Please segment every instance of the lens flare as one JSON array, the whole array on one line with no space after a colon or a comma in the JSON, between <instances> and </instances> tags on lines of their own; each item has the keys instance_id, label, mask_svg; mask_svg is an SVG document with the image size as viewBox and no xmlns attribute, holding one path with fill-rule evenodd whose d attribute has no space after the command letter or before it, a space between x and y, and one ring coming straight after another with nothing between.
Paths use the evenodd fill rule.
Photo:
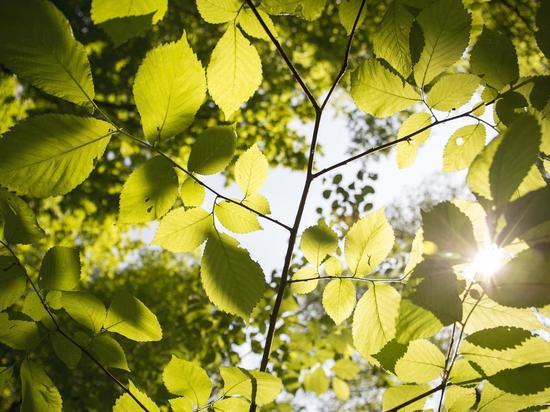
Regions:
<instances>
[{"instance_id":1,"label":"lens flare","mask_svg":"<svg viewBox=\"0 0 550 412\"><path fill-rule=\"evenodd\" d=\"M504 265L510 256L505 250L501 249L495 244L491 244L479 252L475 258L469 263L465 269L464 274L465 277L471 279L477 277L481 279L488 279L495 275Z\"/></svg>"}]
</instances>

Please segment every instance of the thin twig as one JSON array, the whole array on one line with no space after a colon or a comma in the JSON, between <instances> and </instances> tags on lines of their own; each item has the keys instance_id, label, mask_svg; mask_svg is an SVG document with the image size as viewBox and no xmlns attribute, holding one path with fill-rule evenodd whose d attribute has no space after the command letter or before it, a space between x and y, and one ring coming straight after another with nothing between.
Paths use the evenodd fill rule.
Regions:
<instances>
[{"instance_id":1,"label":"thin twig","mask_svg":"<svg viewBox=\"0 0 550 412\"><path fill-rule=\"evenodd\" d=\"M145 412L150 412L137 397L115 376L93 355L84 347L63 330L51 310L49 306L44 299L32 279L29 275L25 267L11 247L4 241L0 240L0 244L10 253L15 260L17 264L23 271L27 280L36 294L45 310L51 319L57 331L69 341L78 348L103 371L109 378L135 401Z\"/></svg>"},{"instance_id":2,"label":"thin twig","mask_svg":"<svg viewBox=\"0 0 550 412\"><path fill-rule=\"evenodd\" d=\"M401 283L405 278L405 276L398 278L392 279L370 278L350 276L319 276L315 277L300 279L292 279L288 280L288 283L296 283L309 281L329 279L333 280L338 279L348 279L353 281L357 281L362 282L360 281L375 283Z\"/></svg>"}]
</instances>

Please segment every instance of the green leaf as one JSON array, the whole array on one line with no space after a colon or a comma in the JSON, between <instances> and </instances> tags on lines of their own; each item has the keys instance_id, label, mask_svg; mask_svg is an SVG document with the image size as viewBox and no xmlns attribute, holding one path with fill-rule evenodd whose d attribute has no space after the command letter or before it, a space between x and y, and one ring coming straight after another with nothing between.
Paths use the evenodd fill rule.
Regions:
<instances>
[{"instance_id":1,"label":"green leaf","mask_svg":"<svg viewBox=\"0 0 550 412\"><path fill-rule=\"evenodd\" d=\"M513 82L518 78L519 74L518 60L514 46L511 40L507 35L485 28L484 27L483 31L472 50L470 58L470 64L472 72L478 75L489 85L498 90L502 89L504 86Z\"/></svg>"},{"instance_id":2,"label":"green leaf","mask_svg":"<svg viewBox=\"0 0 550 412\"><path fill-rule=\"evenodd\" d=\"M550 396L550 390L546 390L538 394L529 396L523 396L505 393L489 383L490 382L485 382L479 403L477 406L477 410L481 412L499 412L510 409L525 412L531 412L544 410L544 406L540 409L537 405L543 405L545 404ZM528 407L533 406L533 408Z\"/></svg>"},{"instance_id":3,"label":"green leaf","mask_svg":"<svg viewBox=\"0 0 550 412\"><path fill-rule=\"evenodd\" d=\"M486 133L485 128L481 123L476 123L478 124L465 126L460 128L453 133L445 147L443 159L443 170L446 172L461 170L468 167L485 146Z\"/></svg>"},{"instance_id":4,"label":"green leaf","mask_svg":"<svg viewBox=\"0 0 550 412\"><path fill-rule=\"evenodd\" d=\"M158 156L149 160L137 169L133 171L123 186L120 197L120 206L119 221L123 223L142 223L161 218L168 212L176 200L178 193L178 177L175 171L172 163L163 157Z\"/></svg>"},{"instance_id":5,"label":"green leaf","mask_svg":"<svg viewBox=\"0 0 550 412\"><path fill-rule=\"evenodd\" d=\"M240 11L237 21L240 26L244 32L250 36L268 41L271 41L268 35L259 21L254 14L251 9L245 8ZM262 19L266 24L272 33L276 36L277 32L273 22L269 15L262 10L257 10Z\"/></svg>"},{"instance_id":6,"label":"green leaf","mask_svg":"<svg viewBox=\"0 0 550 412\"><path fill-rule=\"evenodd\" d=\"M512 369L506 369L498 372L494 375L488 377L488 381L492 383L496 387L508 393L520 395L526 395L538 393L550 386L550 363L540 363L538 364L528 364Z\"/></svg>"},{"instance_id":7,"label":"green leaf","mask_svg":"<svg viewBox=\"0 0 550 412\"><path fill-rule=\"evenodd\" d=\"M389 4L383 19L374 36L373 41L373 46L374 52L377 57L385 60L400 74L407 78L412 69L411 55L409 48L409 37L414 18L410 12L397 1L394 1Z\"/></svg>"},{"instance_id":8,"label":"green leaf","mask_svg":"<svg viewBox=\"0 0 550 412\"><path fill-rule=\"evenodd\" d=\"M0 36L3 40L0 45L0 62L21 77L49 94L56 96L77 104L83 104L94 98L94 87L90 67L84 46L75 40L70 24L63 14L49 1L40 0L23 0L19 1L5 1L0 4Z\"/></svg>"},{"instance_id":9,"label":"green leaf","mask_svg":"<svg viewBox=\"0 0 550 412\"><path fill-rule=\"evenodd\" d=\"M344 358L335 362L332 369L336 376L344 380L349 380L354 379L361 370L361 368L355 361L351 359Z\"/></svg>"},{"instance_id":10,"label":"green leaf","mask_svg":"<svg viewBox=\"0 0 550 412\"><path fill-rule=\"evenodd\" d=\"M0 311L2 311L14 304L19 300L26 290L26 277L23 269L13 257L5 256L0 256Z\"/></svg>"},{"instance_id":11,"label":"green leaf","mask_svg":"<svg viewBox=\"0 0 550 412\"><path fill-rule=\"evenodd\" d=\"M55 353L62 362L70 369L75 369L78 365L82 356L82 352L81 349L70 341L60 333L54 330L50 335L50 340Z\"/></svg>"},{"instance_id":12,"label":"green leaf","mask_svg":"<svg viewBox=\"0 0 550 412\"><path fill-rule=\"evenodd\" d=\"M35 243L44 237L44 233L38 224L33 210L20 198L0 186L0 235L3 224L3 236L8 243L13 244L31 244Z\"/></svg>"},{"instance_id":13,"label":"green leaf","mask_svg":"<svg viewBox=\"0 0 550 412\"><path fill-rule=\"evenodd\" d=\"M102 335L94 336L89 345L89 349L92 354L97 357L104 366L110 368L115 368L129 371L129 369L124 351L120 344L113 338L105 334Z\"/></svg>"},{"instance_id":14,"label":"green leaf","mask_svg":"<svg viewBox=\"0 0 550 412\"><path fill-rule=\"evenodd\" d=\"M42 301L36 293L32 292L26 295L22 306L21 312L28 316L33 320L37 322L43 322L48 328L52 330L56 329L48 313L44 307Z\"/></svg>"},{"instance_id":15,"label":"green leaf","mask_svg":"<svg viewBox=\"0 0 550 412\"><path fill-rule=\"evenodd\" d=\"M508 92L499 99L498 100L495 105L495 117L497 122L500 121L504 125L509 126L518 116L526 111L529 104L525 96L517 92Z\"/></svg>"},{"instance_id":16,"label":"green leaf","mask_svg":"<svg viewBox=\"0 0 550 412\"><path fill-rule=\"evenodd\" d=\"M230 118L233 113L255 93L262 81L262 64L257 51L243 35L241 30L231 23L212 52L211 59L207 69L208 89L214 101L224 113L226 118Z\"/></svg>"},{"instance_id":17,"label":"green leaf","mask_svg":"<svg viewBox=\"0 0 550 412\"><path fill-rule=\"evenodd\" d=\"M243 398L226 398L215 402L212 406L215 412L245 412L249 411L250 407L250 402Z\"/></svg>"},{"instance_id":18,"label":"green leaf","mask_svg":"<svg viewBox=\"0 0 550 412\"><path fill-rule=\"evenodd\" d=\"M58 390L41 365L37 362L26 359L22 363L20 369L20 373L22 393L22 401L20 409L21 412L62 412L62 399Z\"/></svg>"},{"instance_id":19,"label":"green leaf","mask_svg":"<svg viewBox=\"0 0 550 412\"><path fill-rule=\"evenodd\" d=\"M153 20L155 23L162 19L166 12L168 4L167 0L119 0L115 2L108 0L92 0L91 15L92 19L95 24L103 23L109 20L117 18L146 15L153 13L155 13Z\"/></svg>"},{"instance_id":20,"label":"green leaf","mask_svg":"<svg viewBox=\"0 0 550 412\"><path fill-rule=\"evenodd\" d=\"M265 291L266 286L263 272L259 264L251 259L247 250L239 247L238 242L234 239L224 234L218 233L208 239L202 259L201 266L201 279L205 290L210 300L221 310L247 319Z\"/></svg>"},{"instance_id":21,"label":"green leaf","mask_svg":"<svg viewBox=\"0 0 550 412\"><path fill-rule=\"evenodd\" d=\"M406 352L409 344L403 344L394 339L392 339L377 353L372 356L375 358L385 370L395 373L395 366L398 360L402 358Z\"/></svg>"},{"instance_id":22,"label":"green leaf","mask_svg":"<svg viewBox=\"0 0 550 412\"><path fill-rule=\"evenodd\" d=\"M235 131L229 127L214 127L206 130L199 135L192 148L188 164L189 170L204 175L208 175L216 173L222 170L229 164L233 157L237 137Z\"/></svg>"},{"instance_id":23,"label":"green leaf","mask_svg":"<svg viewBox=\"0 0 550 412\"><path fill-rule=\"evenodd\" d=\"M339 18L340 22L345 29L348 35L350 34L354 23L360 8L362 0L344 0L338 5ZM367 10L367 7L364 7L359 18L357 27L361 26L365 19Z\"/></svg>"},{"instance_id":24,"label":"green leaf","mask_svg":"<svg viewBox=\"0 0 550 412\"><path fill-rule=\"evenodd\" d=\"M458 386L452 386L446 389L445 395L444 406L448 412L458 412L469 411L474 405L476 401L476 393L475 388L466 388Z\"/></svg>"},{"instance_id":25,"label":"green leaf","mask_svg":"<svg viewBox=\"0 0 550 412\"><path fill-rule=\"evenodd\" d=\"M204 242L212 230L212 216L202 208L195 208L187 210L182 207L170 211L161 221L154 238L153 243L173 252L189 252L194 250Z\"/></svg>"},{"instance_id":26,"label":"green leaf","mask_svg":"<svg viewBox=\"0 0 550 412\"><path fill-rule=\"evenodd\" d=\"M350 396L350 389L348 384L344 381L336 377L332 377L332 384L333 390L337 398L342 401L346 401L349 400Z\"/></svg>"},{"instance_id":27,"label":"green leaf","mask_svg":"<svg viewBox=\"0 0 550 412\"><path fill-rule=\"evenodd\" d=\"M318 224L307 228L304 231L301 238L300 248L306 258L315 268L319 268L327 255L335 252L338 245L338 238L336 233L332 229L328 227L324 221L322 221Z\"/></svg>"},{"instance_id":28,"label":"green leaf","mask_svg":"<svg viewBox=\"0 0 550 412\"><path fill-rule=\"evenodd\" d=\"M152 11L151 13L143 15L121 17L108 20L102 23L97 24L110 38L114 46L117 47L123 44L132 38L144 35L146 31L152 27L153 23L153 18L156 14Z\"/></svg>"},{"instance_id":29,"label":"green leaf","mask_svg":"<svg viewBox=\"0 0 550 412\"><path fill-rule=\"evenodd\" d=\"M305 390L308 391L313 392L319 396L323 394L328 391L329 387L329 380L323 368L318 366L314 371L309 373L304 376L303 385Z\"/></svg>"},{"instance_id":30,"label":"green leaf","mask_svg":"<svg viewBox=\"0 0 550 412\"><path fill-rule=\"evenodd\" d=\"M192 178L188 177L182 184L180 187L180 197L183 203L187 207L200 207L204 201L206 191L205 187L200 184Z\"/></svg>"},{"instance_id":31,"label":"green leaf","mask_svg":"<svg viewBox=\"0 0 550 412\"><path fill-rule=\"evenodd\" d=\"M492 140L475 158L471 164L468 172L467 181L470 190L478 196L488 200L492 200L489 178L489 171L495 154L503 138L502 134Z\"/></svg>"},{"instance_id":32,"label":"green leaf","mask_svg":"<svg viewBox=\"0 0 550 412\"><path fill-rule=\"evenodd\" d=\"M356 222L351 228L346 235L345 252L346 261L354 276L362 276L367 275L373 271L388 255L393 247L394 241L394 237L393 230L386 217L382 208L377 211L372 213Z\"/></svg>"},{"instance_id":33,"label":"green leaf","mask_svg":"<svg viewBox=\"0 0 550 412\"><path fill-rule=\"evenodd\" d=\"M548 26L547 22L550 17L550 4L547 0L541 2L536 15L536 24L538 29L535 33L535 37L538 45L540 49L547 58L550 58L550 30Z\"/></svg>"},{"instance_id":34,"label":"green leaf","mask_svg":"<svg viewBox=\"0 0 550 412\"><path fill-rule=\"evenodd\" d=\"M377 117L387 117L408 108L420 100L420 96L416 90L409 84L403 81L400 77L389 70L379 60L373 59L368 59L359 67L352 77L351 94L355 102L360 109L367 113Z\"/></svg>"},{"instance_id":35,"label":"green leaf","mask_svg":"<svg viewBox=\"0 0 550 412\"><path fill-rule=\"evenodd\" d=\"M239 0L196 0L198 10L201 16L206 22L216 24L224 23L235 19L237 16L242 4Z\"/></svg>"},{"instance_id":36,"label":"green leaf","mask_svg":"<svg viewBox=\"0 0 550 412\"><path fill-rule=\"evenodd\" d=\"M188 398L180 397L178 398L169 399L170 407L173 412L192 412L193 410L193 404Z\"/></svg>"},{"instance_id":37,"label":"green leaf","mask_svg":"<svg viewBox=\"0 0 550 412\"><path fill-rule=\"evenodd\" d=\"M411 142L402 142L397 145L397 159L398 167L402 169L408 167L414 163L417 155L417 148L429 138L431 132L431 128L426 129L410 138ZM401 139L426 127L431 125L432 121L431 115L428 113L423 112L413 114L404 121L399 129L397 138Z\"/></svg>"},{"instance_id":38,"label":"green leaf","mask_svg":"<svg viewBox=\"0 0 550 412\"><path fill-rule=\"evenodd\" d=\"M162 337L162 329L155 315L138 299L126 292L122 291L115 294L108 311L104 325L105 329L122 335L132 340L141 342L150 341L159 341Z\"/></svg>"},{"instance_id":39,"label":"green leaf","mask_svg":"<svg viewBox=\"0 0 550 412\"><path fill-rule=\"evenodd\" d=\"M31 321L17 320L9 320L7 313L0 313L0 343L6 345L15 350L30 350L35 348L39 344L40 340L39 331L36 323Z\"/></svg>"},{"instance_id":40,"label":"green leaf","mask_svg":"<svg viewBox=\"0 0 550 412\"><path fill-rule=\"evenodd\" d=\"M444 326L437 316L429 310L421 307L417 305L407 298L402 298L399 308L399 314L396 326L396 340L400 343L407 343L414 339L425 338L435 335Z\"/></svg>"},{"instance_id":41,"label":"green leaf","mask_svg":"<svg viewBox=\"0 0 550 412\"><path fill-rule=\"evenodd\" d=\"M110 124L93 118L86 118L70 115L46 114L30 118L16 125L0 139L0 183L19 194L37 197L46 197L68 193L85 180L93 170L95 161L103 155L112 133Z\"/></svg>"},{"instance_id":42,"label":"green leaf","mask_svg":"<svg viewBox=\"0 0 550 412\"><path fill-rule=\"evenodd\" d=\"M532 336L531 331L516 327L501 326L493 328L484 329L471 334L465 340L479 347L497 350L503 350L516 347L524 342Z\"/></svg>"},{"instance_id":43,"label":"green leaf","mask_svg":"<svg viewBox=\"0 0 550 412\"><path fill-rule=\"evenodd\" d=\"M143 410L135 401L129 394L125 393L118 398L113 408L113 412L143 412ZM146 407L149 412L161 412L157 406L146 394L142 392L130 381L128 387L131 393Z\"/></svg>"},{"instance_id":44,"label":"green leaf","mask_svg":"<svg viewBox=\"0 0 550 412\"><path fill-rule=\"evenodd\" d=\"M427 96L427 102L430 107L442 111L450 111L459 108L470 101L473 94L479 85L479 79L476 75L461 73L456 73L443 76L438 80L430 90Z\"/></svg>"},{"instance_id":45,"label":"green leaf","mask_svg":"<svg viewBox=\"0 0 550 412\"><path fill-rule=\"evenodd\" d=\"M438 377L444 367L445 361L445 357L436 345L426 340L417 340L410 343L406 353L402 358L398 360L395 366L396 375L402 382L411 383L425 383Z\"/></svg>"},{"instance_id":46,"label":"green leaf","mask_svg":"<svg viewBox=\"0 0 550 412\"><path fill-rule=\"evenodd\" d=\"M343 266L340 260L333 256L329 256L324 262L323 266L326 273L330 276L337 276L341 275L343 270Z\"/></svg>"},{"instance_id":47,"label":"green leaf","mask_svg":"<svg viewBox=\"0 0 550 412\"><path fill-rule=\"evenodd\" d=\"M533 306L538 307L542 307L550 303L550 278L548 275L548 268L550 264L550 255L546 249L539 250L535 248L529 248L520 253L495 274L492 278L488 279L482 283L483 289L491 299L505 306L509 306L523 308Z\"/></svg>"},{"instance_id":48,"label":"green leaf","mask_svg":"<svg viewBox=\"0 0 550 412\"><path fill-rule=\"evenodd\" d=\"M258 220L258 216L254 213L237 204L227 201L223 201L215 205L215 214L224 227L235 233L248 233L262 229L262 228Z\"/></svg>"},{"instance_id":49,"label":"green leaf","mask_svg":"<svg viewBox=\"0 0 550 412\"><path fill-rule=\"evenodd\" d=\"M422 87L430 83L436 76L445 71L452 65L459 60L468 44L469 40L471 24L471 17L464 7L461 0L437 0L421 11L417 18L424 37L424 46L419 59L414 68L414 77L417 85Z\"/></svg>"},{"instance_id":50,"label":"green leaf","mask_svg":"<svg viewBox=\"0 0 550 412\"><path fill-rule=\"evenodd\" d=\"M327 313L334 321L338 326L352 314L356 301L356 289L354 284L351 280L343 279L336 280L336 279L329 282L325 287L322 298L322 303L324 308Z\"/></svg>"},{"instance_id":51,"label":"green leaf","mask_svg":"<svg viewBox=\"0 0 550 412\"><path fill-rule=\"evenodd\" d=\"M489 177L491 193L496 205L501 206L508 201L520 184L537 158L541 139L541 134L539 126L536 120L533 116L525 114L517 117L504 134L502 142L498 146L489 171Z\"/></svg>"},{"instance_id":52,"label":"green leaf","mask_svg":"<svg viewBox=\"0 0 550 412\"><path fill-rule=\"evenodd\" d=\"M476 254L477 250L477 246L473 231L473 226L467 215L462 212L458 207L449 202L443 202L436 205L433 209L428 212L422 212L423 231L424 241L432 242L436 247L437 254L443 255L447 253L457 254L463 258L473 258Z\"/></svg>"},{"instance_id":53,"label":"green leaf","mask_svg":"<svg viewBox=\"0 0 550 412\"><path fill-rule=\"evenodd\" d=\"M354 346L361 355L365 357L378 353L387 343L395 337L396 320L398 314L400 298L400 294L391 286L382 284L375 284L366 291L357 304L353 319L353 330L352 328Z\"/></svg>"},{"instance_id":54,"label":"green leaf","mask_svg":"<svg viewBox=\"0 0 550 412\"><path fill-rule=\"evenodd\" d=\"M419 385L403 385L386 389L383 396L382 405L384 410L389 410L429 390L430 386L427 384L423 384ZM403 408L398 409L401 412L414 412L423 409L426 402L426 398L423 398Z\"/></svg>"},{"instance_id":55,"label":"green leaf","mask_svg":"<svg viewBox=\"0 0 550 412\"><path fill-rule=\"evenodd\" d=\"M292 292L299 294L306 294L312 292L317 286L319 282L319 279L301 281L297 282L298 280L314 278L318 276L316 268L309 266L305 266L296 271L292 276L293 283L291 284L291 288Z\"/></svg>"},{"instance_id":56,"label":"green leaf","mask_svg":"<svg viewBox=\"0 0 550 412\"><path fill-rule=\"evenodd\" d=\"M184 131L192 122L196 113L206 97L206 80L203 67L188 43L184 33L179 41L158 46L147 54L137 72L134 83L133 92L136 105L141 117L145 137L151 141L171 137Z\"/></svg>"},{"instance_id":57,"label":"green leaf","mask_svg":"<svg viewBox=\"0 0 550 412\"><path fill-rule=\"evenodd\" d=\"M73 290L79 285L81 270L79 252L78 248L54 246L47 251L42 261L40 271L39 286L45 289L62 290Z\"/></svg>"},{"instance_id":58,"label":"green leaf","mask_svg":"<svg viewBox=\"0 0 550 412\"><path fill-rule=\"evenodd\" d=\"M268 215L271 213L269 202L267 198L260 194L256 193L250 195L245 199L244 199L242 203L255 210L263 214Z\"/></svg>"},{"instance_id":59,"label":"green leaf","mask_svg":"<svg viewBox=\"0 0 550 412\"><path fill-rule=\"evenodd\" d=\"M416 266L402 294L403 298L410 300L415 305L430 311L440 320L443 325L448 325L462 319L462 305L460 297L461 290L458 285L457 279L450 263L441 259L433 258L426 258Z\"/></svg>"},{"instance_id":60,"label":"green leaf","mask_svg":"<svg viewBox=\"0 0 550 412\"><path fill-rule=\"evenodd\" d=\"M256 404L261 405L267 404L275 400L282 389L282 383L280 379L269 373L252 370L247 370L235 367L220 367L220 374L224 382L223 391L224 396L240 395L251 401L255 401Z\"/></svg>"},{"instance_id":61,"label":"green leaf","mask_svg":"<svg viewBox=\"0 0 550 412\"><path fill-rule=\"evenodd\" d=\"M311 21L315 20L321 16L326 6L327 0L301 0L301 14L304 19Z\"/></svg>"},{"instance_id":62,"label":"green leaf","mask_svg":"<svg viewBox=\"0 0 550 412\"><path fill-rule=\"evenodd\" d=\"M237 184L242 190L246 197L257 192L264 184L267 177L269 165L267 159L255 144L241 155L235 164L235 179Z\"/></svg>"},{"instance_id":63,"label":"green leaf","mask_svg":"<svg viewBox=\"0 0 550 412\"><path fill-rule=\"evenodd\" d=\"M63 292L61 299L61 304L63 308L75 321L81 324L89 329L93 332L98 333L101 329L106 318L106 310L103 302L93 295L86 292Z\"/></svg>"},{"instance_id":64,"label":"green leaf","mask_svg":"<svg viewBox=\"0 0 550 412\"><path fill-rule=\"evenodd\" d=\"M199 366L196 363L185 361L173 355L171 359L164 369L163 376L164 383L169 392L176 395L184 396L191 400L195 406L201 407L207 403L212 390L212 384L206 372Z\"/></svg>"}]
</instances>

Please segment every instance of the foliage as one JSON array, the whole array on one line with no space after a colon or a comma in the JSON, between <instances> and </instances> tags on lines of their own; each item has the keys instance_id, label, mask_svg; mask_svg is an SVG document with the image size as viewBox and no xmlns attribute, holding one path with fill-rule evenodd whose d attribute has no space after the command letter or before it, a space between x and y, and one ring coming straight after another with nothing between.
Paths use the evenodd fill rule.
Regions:
<instances>
[{"instance_id":1,"label":"foliage","mask_svg":"<svg viewBox=\"0 0 550 412\"><path fill-rule=\"evenodd\" d=\"M0 1L0 62L11 75L2 77L2 100L13 99L14 81L21 82L40 109L27 113L21 99L0 113L0 196L1 248L0 299L1 388L23 411L77 409L126 411L287 410L300 389L320 396L331 390L339 402L347 402L357 381L387 387L382 400L356 399L363 407L410 410L423 408L427 397L436 392L439 410L493 410L504 398L509 405L542 407L550 394L548 344L540 332L550 304L548 182L550 147L548 37L544 23L548 4L528 9L537 30L524 39L517 23L507 28L484 2L453 0L340 1L337 5L315 0L198 0L192 5L163 0L144 2L92 0L91 10L69 18L50 0ZM373 211L364 198L372 192L363 172L344 190L345 165L395 146L400 169L415 163L417 148L429 139L431 129L463 119L471 124L450 132L443 160L445 172L466 169L473 201L444 201L423 212L415 240L398 238L383 208ZM316 165L319 132L330 100L347 92L373 129L398 130L396 139L380 133L381 142L320 170ZM270 202L261 192L272 164L307 169L292 227L271 216ZM265 220L289 235L280 276L268 278L237 236L261 230ZM313 181L330 176L352 211L335 223L326 218L303 230L300 226ZM235 181L243 196L233 199L212 187L204 176L221 173ZM167 251L152 254L144 244L127 240L143 224L156 231L152 243ZM296 119L313 122L313 134L307 143L285 124ZM261 357L259 368L244 368L242 344ZM282 38L293 34L295 43L308 39L302 49L289 54ZM407 264L389 262L410 242ZM356 34L373 47L355 52ZM73 29L88 19L89 37ZM512 2L511 8L525 27L525 16ZM200 19L211 25L202 42ZM326 50L341 45L343 59ZM73 387L73 376L79 377L82 387ZM484 110L492 110L492 119L482 118ZM374 119L394 117L385 125ZM180 21L190 22L181 34ZM120 259L108 259L115 249ZM200 274L193 268L200 259Z\"/></svg>"}]
</instances>

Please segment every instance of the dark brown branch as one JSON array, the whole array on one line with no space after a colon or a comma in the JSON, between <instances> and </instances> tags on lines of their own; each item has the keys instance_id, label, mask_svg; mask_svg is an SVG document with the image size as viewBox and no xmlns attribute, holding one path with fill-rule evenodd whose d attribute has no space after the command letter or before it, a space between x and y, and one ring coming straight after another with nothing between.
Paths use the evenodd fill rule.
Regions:
<instances>
[{"instance_id":1,"label":"dark brown branch","mask_svg":"<svg viewBox=\"0 0 550 412\"><path fill-rule=\"evenodd\" d=\"M485 103L480 103L470 110L466 112L444 119L438 120L403 137L367 150L342 161L336 163L313 174L314 179L324 174L348 164L349 163L371 154L391 147L405 141L410 141L411 138L421 133L438 125L462 118L470 116L474 111L483 106L488 106L494 103L499 98L514 90L519 88L528 83L533 81L533 79L528 79L515 85L505 92L496 96L495 98Z\"/></svg>"},{"instance_id":2,"label":"dark brown branch","mask_svg":"<svg viewBox=\"0 0 550 412\"><path fill-rule=\"evenodd\" d=\"M128 394L144 411L149 412L149 411L137 397L115 376L93 355L62 329L59 323L48 305L45 301L32 279L29 275L25 267L21 262L13 250L8 244L1 240L0 242L13 257L16 261L17 265L20 266L24 273L27 280L36 294L45 310L51 319L57 331L69 341L78 348L92 361L118 386L120 387L122 391Z\"/></svg>"},{"instance_id":3,"label":"dark brown branch","mask_svg":"<svg viewBox=\"0 0 550 412\"><path fill-rule=\"evenodd\" d=\"M259 22L283 59L290 70L293 76L296 81L301 87L304 93L314 108L316 112L320 111L320 107L316 99L311 92L308 87L305 83L290 59L279 42L269 28L257 10L252 0L245 0L246 4L248 5Z\"/></svg>"},{"instance_id":4,"label":"dark brown branch","mask_svg":"<svg viewBox=\"0 0 550 412\"><path fill-rule=\"evenodd\" d=\"M402 403L398 405L397 406L387 410L384 412L396 412L405 407L417 401L429 396L434 393L438 392L446 386L448 386L452 384L450 383L444 384L442 383L437 386Z\"/></svg>"}]
</instances>

